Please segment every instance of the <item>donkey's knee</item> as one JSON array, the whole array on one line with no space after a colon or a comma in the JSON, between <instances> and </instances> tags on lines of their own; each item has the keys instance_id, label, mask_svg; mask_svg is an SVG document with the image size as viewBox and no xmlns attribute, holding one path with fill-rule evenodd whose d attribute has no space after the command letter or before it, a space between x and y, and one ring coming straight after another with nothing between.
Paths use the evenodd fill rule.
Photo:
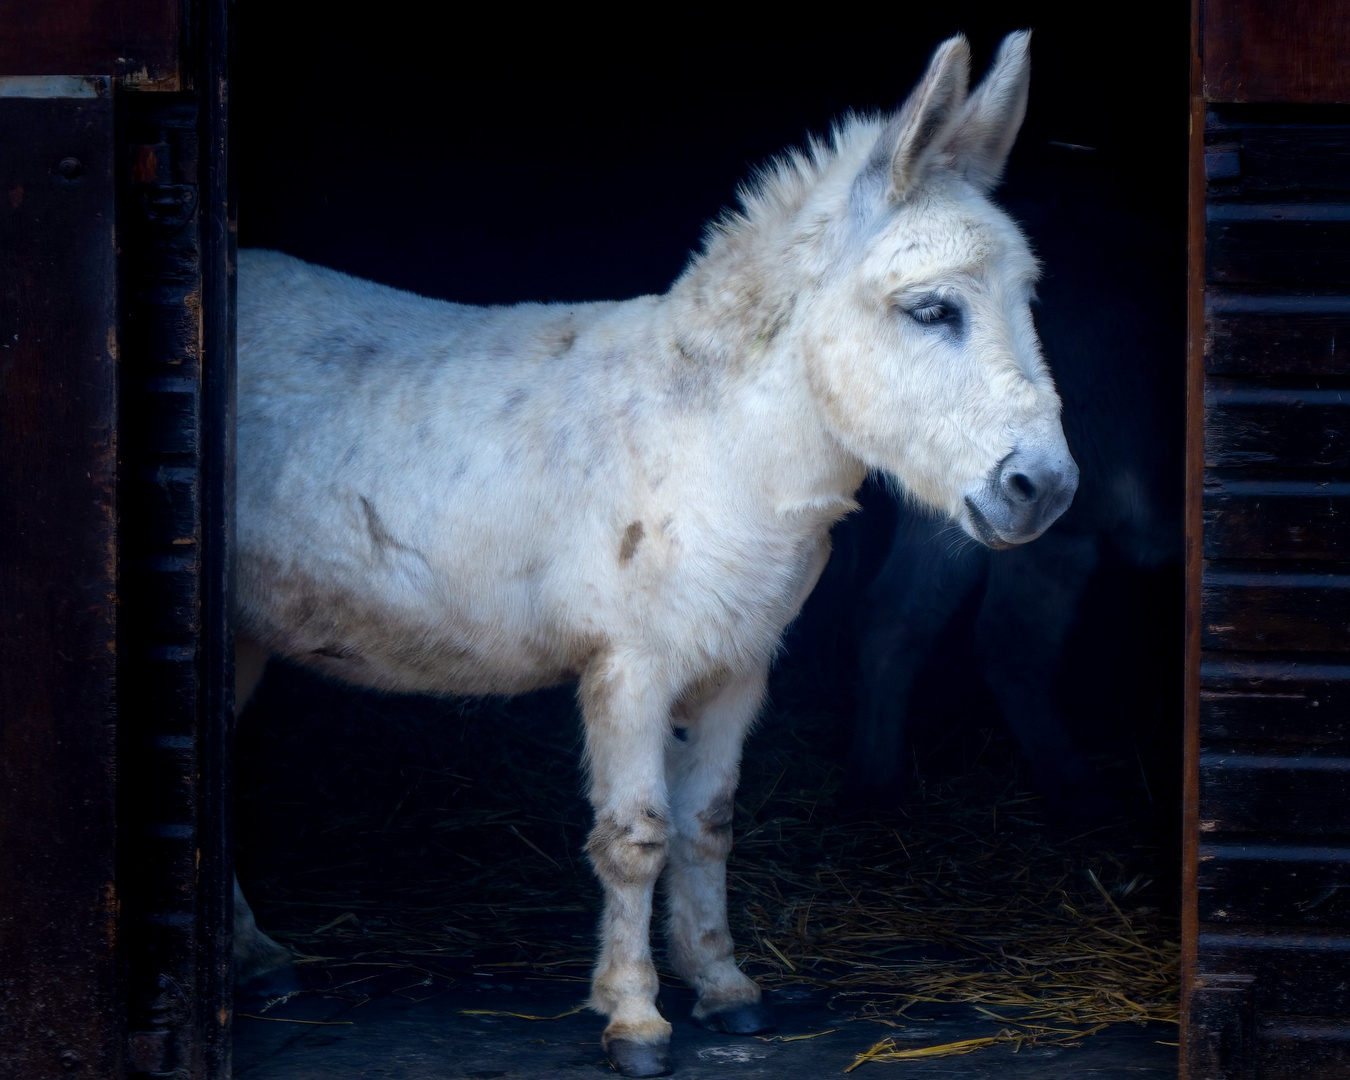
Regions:
<instances>
[{"instance_id":1,"label":"donkey's knee","mask_svg":"<svg viewBox=\"0 0 1350 1080\"><path fill-rule=\"evenodd\" d=\"M236 879L233 888L233 940L232 955L235 993L242 997L280 997L302 988L292 962L292 953L261 931Z\"/></svg>"},{"instance_id":2,"label":"donkey's knee","mask_svg":"<svg viewBox=\"0 0 1350 1080\"><path fill-rule=\"evenodd\" d=\"M725 863L733 846L734 803L731 794L717 800L707 808L696 815L692 834L682 839L696 859L705 862Z\"/></svg>"},{"instance_id":3,"label":"donkey's knee","mask_svg":"<svg viewBox=\"0 0 1350 1080\"><path fill-rule=\"evenodd\" d=\"M668 826L665 816L657 809L647 807L630 816L607 812L599 813L588 839L586 850L597 875L608 885L641 885L655 882L666 862L668 849Z\"/></svg>"}]
</instances>

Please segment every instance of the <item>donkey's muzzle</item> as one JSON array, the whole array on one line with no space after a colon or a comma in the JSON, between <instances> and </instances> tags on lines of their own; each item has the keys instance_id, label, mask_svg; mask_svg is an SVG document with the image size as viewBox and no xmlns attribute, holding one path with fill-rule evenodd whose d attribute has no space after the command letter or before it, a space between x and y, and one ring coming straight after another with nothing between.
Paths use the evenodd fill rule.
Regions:
<instances>
[{"instance_id":1,"label":"donkey's muzzle","mask_svg":"<svg viewBox=\"0 0 1350 1080\"><path fill-rule=\"evenodd\" d=\"M1079 472L1076 464L1066 452L1049 452L1034 450L1016 450L1003 460L978 490L964 497L974 535L990 548L1003 549L1032 540L1042 534L1069 506L1077 489Z\"/></svg>"}]
</instances>

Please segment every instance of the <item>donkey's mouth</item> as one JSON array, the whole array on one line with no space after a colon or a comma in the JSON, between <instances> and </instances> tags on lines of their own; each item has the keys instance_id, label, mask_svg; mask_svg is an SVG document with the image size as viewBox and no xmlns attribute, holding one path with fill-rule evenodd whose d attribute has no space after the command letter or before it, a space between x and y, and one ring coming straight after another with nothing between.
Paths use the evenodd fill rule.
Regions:
<instances>
[{"instance_id":1,"label":"donkey's mouth","mask_svg":"<svg viewBox=\"0 0 1350 1080\"><path fill-rule=\"evenodd\" d=\"M997 532L987 518L981 511L971 497L967 496L964 501L969 515L975 538L988 547L995 550L1006 550L1017 545L1013 542L1003 539Z\"/></svg>"},{"instance_id":2,"label":"donkey's mouth","mask_svg":"<svg viewBox=\"0 0 1350 1080\"><path fill-rule=\"evenodd\" d=\"M1078 484L1078 467L1067 453L1060 455L1032 447L1010 453L979 486L963 498L970 522L968 530L978 540L993 549L1001 550L1034 540L1055 522L1070 505Z\"/></svg>"}]
</instances>

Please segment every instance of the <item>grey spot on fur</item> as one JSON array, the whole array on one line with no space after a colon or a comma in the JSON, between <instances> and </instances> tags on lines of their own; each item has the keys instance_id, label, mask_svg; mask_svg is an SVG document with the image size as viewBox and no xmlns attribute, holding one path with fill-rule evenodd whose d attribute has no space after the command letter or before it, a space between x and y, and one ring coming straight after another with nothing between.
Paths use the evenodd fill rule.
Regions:
<instances>
[{"instance_id":1,"label":"grey spot on fur","mask_svg":"<svg viewBox=\"0 0 1350 1080\"><path fill-rule=\"evenodd\" d=\"M711 833L729 832L732 826L734 815L734 802L729 796L716 801L705 810L697 815L700 823L705 831Z\"/></svg>"},{"instance_id":2,"label":"grey spot on fur","mask_svg":"<svg viewBox=\"0 0 1350 1080\"><path fill-rule=\"evenodd\" d=\"M311 650L312 654L338 660L347 660L359 657L359 652L354 647L338 644L320 647Z\"/></svg>"},{"instance_id":3,"label":"grey spot on fur","mask_svg":"<svg viewBox=\"0 0 1350 1080\"><path fill-rule=\"evenodd\" d=\"M388 547L398 548L403 547L386 529L373 504L366 496L358 496L366 518L367 530L373 545L378 552Z\"/></svg>"},{"instance_id":4,"label":"grey spot on fur","mask_svg":"<svg viewBox=\"0 0 1350 1080\"><path fill-rule=\"evenodd\" d=\"M362 341L353 341L340 330L316 341L311 354L317 363L324 366L342 367L355 371L360 371L373 365L380 358L380 348L373 343Z\"/></svg>"},{"instance_id":5,"label":"grey spot on fur","mask_svg":"<svg viewBox=\"0 0 1350 1080\"><path fill-rule=\"evenodd\" d=\"M757 343L766 346L771 343L787 325L791 317L795 305L790 298L782 307L775 311L770 313L763 328L757 337Z\"/></svg>"},{"instance_id":6,"label":"grey spot on fur","mask_svg":"<svg viewBox=\"0 0 1350 1080\"><path fill-rule=\"evenodd\" d=\"M618 556L620 564L626 564L632 560L645 534L644 527L640 521L633 521L625 531Z\"/></svg>"},{"instance_id":7,"label":"grey spot on fur","mask_svg":"<svg viewBox=\"0 0 1350 1080\"><path fill-rule=\"evenodd\" d=\"M369 343L356 343L351 346L350 351L351 362L356 366L361 367L368 366L378 359L380 352L379 348Z\"/></svg>"},{"instance_id":8,"label":"grey spot on fur","mask_svg":"<svg viewBox=\"0 0 1350 1080\"><path fill-rule=\"evenodd\" d=\"M529 391L524 388L517 388L510 393L503 403L501 411L503 416L509 416L516 412L529 399Z\"/></svg>"},{"instance_id":9,"label":"grey spot on fur","mask_svg":"<svg viewBox=\"0 0 1350 1080\"><path fill-rule=\"evenodd\" d=\"M358 497L365 515L367 531L377 558L388 558L394 552L409 554L420 560L424 565L428 565L425 555L415 548L400 541L386 528L372 502L364 494Z\"/></svg>"}]
</instances>

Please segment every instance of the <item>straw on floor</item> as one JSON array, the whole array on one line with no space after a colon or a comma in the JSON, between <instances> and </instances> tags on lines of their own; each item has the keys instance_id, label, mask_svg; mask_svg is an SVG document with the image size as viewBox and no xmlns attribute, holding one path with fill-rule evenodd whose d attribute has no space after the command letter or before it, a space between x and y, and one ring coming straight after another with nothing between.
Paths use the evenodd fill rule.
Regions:
<instances>
[{"instance_id":1,"label":"straw on floor","mask_svg":"<svg viewBox=\"0 0 1350 1080\"><path fill-rule=\"evenodd\" d=\"M1177 1021L1177 931L1167 892L1152 882L1156 853L1132 846L1126 832L1058 839L1045 827L1008 754L974 752L967 768L931 782L884 818L849 817L836 807L843 773L821 749L831 720L779 714L764 724L747 750L729 878L733 929L747 968L766 989L809 988L828 992L841 1021L902 1026L926 1005L970 1004L996 1026L987 1037L928 1047L884 1037L854 1063L975 1052L993 1044L1069 1044L1113 1024ZM581 851L589 816L580 792L576 729L566 694L541 695L516 704L487 700L437 704L432 721L423 702L331 695L321 683L270 689L324 711L323 739L271 731L255 738L242 768L258 773L241 814L241 832L261 918L287 944L326 966L336 989L357 996L371 981L397 973L401 991L416 998L472 973L569 982L580 999L588 976L599 895ZM298 791L292 778L299 760L313 783Z\"/></svg>"}]
</instances>

